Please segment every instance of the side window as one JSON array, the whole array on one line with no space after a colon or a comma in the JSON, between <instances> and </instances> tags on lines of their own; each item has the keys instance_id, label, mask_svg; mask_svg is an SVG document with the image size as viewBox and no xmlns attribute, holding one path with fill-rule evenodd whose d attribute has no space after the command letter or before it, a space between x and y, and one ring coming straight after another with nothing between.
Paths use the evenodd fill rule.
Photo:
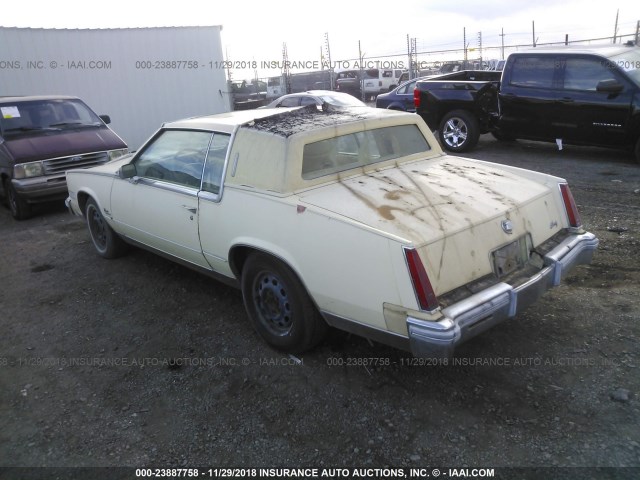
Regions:
<instances>
[{"instance_id":1,"label":"side window","mask_svg":"<svg viewBox=\"0 0 640 480\"><path fill-rule=\"evenodd\" d=\"M204 164L212 134L208 132L185 130L165 130L159 134L155 140L147 147L135 161L136 171L138 176L167 182L189 187L200 188Z\"/></svg>"},{"instance_id":2,"label":"side window","mask_svg":"<svg viewBox=\"0 0 640 480\"><path fill-rule=\"evenodd\" d=\"M398 89L397 93L400 94L413 94L413 91L415 88L416 81L408 83L407 84L399 89Z\"/></svg>"},{"instance_id":3,"label":"side window","mask_svg":"<svg viewBox=\"0 0 640 480\"><path fill-rule=\"evenodd\" d=\"M297 97L288 97L282 100L282 102L277 106L280 107L294 107L298 106L300 101L300 97L295 96Z\"/></svg>"},{"instance_id":4,"label":"side window","mask_svg":"<svg viewBox=\"0 0 640 480\"><path fill-rule=\"evenodd\" d=\"M602 80L615 79L613 69L604 61L593 58L570 58L566 60L565 68L564 83L564 89L590 91L595 92L597 84Z\"/></svg>"},{"instance_id":5,"label":"side window","mask_svg":"<svg viewBox=\"0 0 640 480\"><path fill-rule=\"evenodd\" d=\"M534 57L518 56L515 60L512 66L510 84L524 87L547 88L554 88L556 85L557 74L560 70L562 65L556 58L550 57Z\"/></svg>"},{"instance_id":6,"label":"side window","mask_svg":"<svg viewBox=\"0 0 640 480\"><path fill-rule=\"evenodd\" d=\"M223 180L222 176L224 167L224 163L226 156L230 140L230 134L214 133L205 166L202 185L202 190L219 195Z\"/></svg>"},{"instance_id":7,"label":"side window","mask_svg":"<svg viewBox=\"0 0 640 480\"><path fill-rule=\"evenodd\" d=\"M316 104L316 100L312 97L301 97L301 100L300 105L303 106L310 105L314 105Z\"/></svg>"}]
</instances>

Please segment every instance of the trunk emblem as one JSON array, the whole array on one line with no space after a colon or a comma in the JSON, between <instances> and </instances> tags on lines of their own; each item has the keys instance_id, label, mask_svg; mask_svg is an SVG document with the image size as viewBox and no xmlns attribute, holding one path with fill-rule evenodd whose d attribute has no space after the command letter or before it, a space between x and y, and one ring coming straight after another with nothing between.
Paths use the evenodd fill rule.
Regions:
<instances>
[{"instance_id":1,"label":"trunk emblem","mask_svg":"<svg viewBox=\"0 0 640 480\"><path fill-rule=\"evenodd\" d=\"M511 221L507 219L506 220L502 220L501 225L502 228L504 232L508 234L512 234L513 232L513 226Z\"/></svg>"}]
</instances>

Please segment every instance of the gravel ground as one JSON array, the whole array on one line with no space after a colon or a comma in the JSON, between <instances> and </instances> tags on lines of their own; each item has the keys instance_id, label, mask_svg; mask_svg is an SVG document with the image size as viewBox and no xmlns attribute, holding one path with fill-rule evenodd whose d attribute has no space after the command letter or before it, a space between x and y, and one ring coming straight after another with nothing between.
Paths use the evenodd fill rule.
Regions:
<instances>
[{"instance_id":1,"label":"gravel ground","mask_svg":"<svg viewBox=\"0 0 640 480\"><path fill-rule=\"evenodd\" d=\"M461 347L448 365L423 363L397 350L333 330L322 345L300 358L279 354L264 344L253 331L244 311L240 292L149 253L135 249L119 260L105 261L95 254L82 220L68 215L62 205L45 206L30 220L16 223L5 208L0 208L1 255L0 280L0 467L22 466L289 467L345 468L362 467L637 467L633 469L563 471L578 478L640 478L640 168L626 153L600 149L569 147L559 153L554 146L527 141L500 143L485 135L471 157L548 172L568 179L587 228L601 239L592 265L579 267L564 285L550 292L518 318L497 327ZM18 478L16 470L0 470L0 478Z\"/></svg>"}]
</instances>

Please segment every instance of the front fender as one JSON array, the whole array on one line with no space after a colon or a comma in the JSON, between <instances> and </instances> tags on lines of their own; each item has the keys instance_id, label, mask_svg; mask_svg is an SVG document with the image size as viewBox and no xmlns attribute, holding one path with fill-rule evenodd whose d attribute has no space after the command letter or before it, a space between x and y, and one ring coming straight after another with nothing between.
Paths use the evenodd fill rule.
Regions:
<instances>
[{"instance_id":1,"label":"front fender","mask_svg":"<svg viewBox=\"0 0 640 480\"><path fill-rule=\"evenodd\" d=\"M80 211L85 215L85 206L88 198L93 198L99 206L101 211L110 224L112 219L110 210L111 198L111 190L115 177L112 175L107 175L100 173L94 173L80 170L67 172L67 183L70 197L72 202L75 202Z\"/></svg>"}]
</instances>

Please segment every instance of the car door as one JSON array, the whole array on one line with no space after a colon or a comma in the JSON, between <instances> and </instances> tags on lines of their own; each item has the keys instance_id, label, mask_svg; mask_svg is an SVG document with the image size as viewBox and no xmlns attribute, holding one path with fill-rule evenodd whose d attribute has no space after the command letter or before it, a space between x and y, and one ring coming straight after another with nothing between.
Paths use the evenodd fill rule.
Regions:
<instances>
[{"instance_id":1,"label":"car door","mask_svg":"<svg viewBox=\"0 0 640 480\"><path fill-rule=\"evenodd\" d=\"M149 247L199 266L208 267L200 246L198 227L198 193L200 189L205 161L213 134L207 131L166 129L159 131L132 160L137 175L129 179L117 179L114 183L111 196L111 215L118 226L118 230L128 237Z\"/></svg>"},{"instance_id":2,"label":"car door","mask_svg":"<svg viewBox=\"0 0 640 480\"><path fill-rule=\"evenodd\" d=\"M603 58L592 56L567 56L561 61L564 67L563 86L556 112L556 119L558 127L558 137L571 142L606 145L621 145L628 143L627 138L631 116L631 106L634 90L628 81L618 72L615 64ZM620 91L598 91L598 85L602 82L611 82L620 86Z\"/></svg>"},{"instance_id":3,"label":"car door","mask_svg":"<svg viewBox=\"0 0 640 480\"><path fill-rule=\"evenodd\" d=\"M416 79L412 81L405 84L397 89L396 93L405 111L411 112L415 112L416 108L414 102L414 92L415 86L418 80Z\"/></svg>"},{"instance_id":4,"label":"car door","mask_svg":"<svg viewBox=\"0 0 640 480\"><path fill-rule=\"evenodd\" d=\"M543 140L552 140L557 138L556 120L559 91L561 87L562 68L556 57L552 55L531 54L515 56L511 64L508 74L501 84L499 95L500 115L499 128L505 135L517 138L527 138Z\"/></svg>"}]
</instances>

